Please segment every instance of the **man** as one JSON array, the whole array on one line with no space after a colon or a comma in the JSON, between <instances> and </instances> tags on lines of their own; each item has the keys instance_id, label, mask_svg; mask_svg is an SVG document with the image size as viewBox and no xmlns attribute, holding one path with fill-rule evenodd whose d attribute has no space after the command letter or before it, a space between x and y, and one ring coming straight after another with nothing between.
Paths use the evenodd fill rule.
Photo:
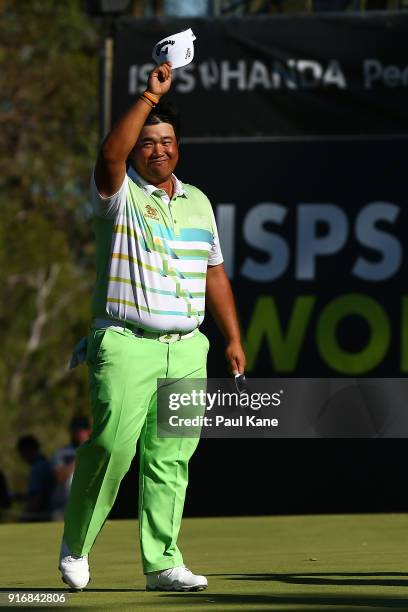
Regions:
<instances>
[{"instance_id":1,"label":"man","mask_svg":"<svg viewBox=\"0 0 408 612\"><path fill-rule=\"evenodd\" d=\"M55 478L56 484L51 500L52 514L53 520L62 520L68 500L75 466L75 454L78 447L89 439L91 432L89 420L86 416L77 415L72 418L69 425L70 443L63 447L56 450L52 458L51 462Z\"/></svg>"},{"instance_id":2,"label":"man","mask_svg":"<svg viewBox=\"0 0 408 612\"><path fill-rule=\"evenodd\" d=\"M23 497L27 503L24 511L20 518L21 521L45 521L50 520L51 516L50 511L50 502L55 483L50 461L41 453L40 443L35 436L27 435L20 438L17 443L17 449L23 461L30 466L30 471L27 484L27 492Z\"/></svg>"},{"instance_id":3,"label":"man","mask_svg":"<svg viewBox=\"0 0 408 612\"><path fill-rule=\"evenodd\" d=\"M87 357L93 418L93 432L90 440L78 449L74 476L66 515L60 562L63 580L74 589L84 588L89 580L88 554L114 502L121 480L129 468L139 438L140 452L139 521L141 552L147 590L201 590L207 587L206 577L192 574L185 566L177 543L188 477L188 463L198 443L198 439L157 437L156 379L205 378L208 340L198 329L204 317L205 299L227 341L226 355L232 373L244 373L245 362L230 284L224 270L214 216L208 199L195 187L180 182L173 173L179 157L177 120L158 101L171 87L172 72L170 63L163 63L150 73L147 90L111 130L100 149L92 181L92 188L97 246L97 278L93 304L94 323L88 341Z\"/></svg>"},{"instance_id":4,"label":"man","mask_svg":"<svg viewBox=\"0 0 408 612\"><path fill-rule=\"evenodd\" d=\"M0 469L0 519L1 517L1 510L10 508L11 503L10 493L8 487L6 478L3 472Z\"/></svg>"}]
</instances>

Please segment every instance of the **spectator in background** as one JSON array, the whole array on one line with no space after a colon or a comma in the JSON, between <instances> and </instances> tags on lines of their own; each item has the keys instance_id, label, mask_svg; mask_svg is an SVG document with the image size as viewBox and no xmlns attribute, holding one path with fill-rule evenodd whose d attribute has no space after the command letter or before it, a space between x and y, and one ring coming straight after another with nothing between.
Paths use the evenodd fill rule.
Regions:
<instances>
[{"instance_id":1,"label":"spectator in background","mask_svg":"<svg viewBox=\"0 0 408 612\"><path fill-rule=\"evenodd\" d=\"M387 8L387 0L366 0L366 10L386 10Z\"/></svg>"},{"instance_id":2,"label":"spectator in background","mask_svg":"<svg viewBox=\"0 0 408 612\"><path fill-rule=\"evenodd\" d=\"M342 11L347 9L356 10L364 9L367 10L385 10L387 7L387 0L367 0L363 1L359 0L313 0L313 8L315 12Z\"/></svg>"},{"instance_id":3,"label":"spectator in background","mask_svg":"<svg viewBox=\"0 0 408 612\"><path fill-rule=\"evenodd\" d=\"M353 10L360 10L360 0L313 0L313 10L316 12L339 12L345 10L349 8Z\"/></svg>"},{"instance_id":4,"label":"spectator in background","mask_svg":"<svg viewBox=\"0 0 408 612\"><path fill-rule=\"evenodd\" d=\"M17 443L17 449L21 457L30 467L30 471L27 484L27 493L22 497L26 502L25 510L19 520L26 521L45 521L51 519L50 506L51 497L55 484L54 477L50 462L47 459L41 452L39 440L31 435L27 435L20 438Z\"/></svg>"},{"instance_id":5,"label":"spectator in background","mask_svg":"<svg viewBox=\"0 0 408 612\"><path fill-rule=\"evenodd\" d=\"M163 4L164 14L168 16L181 17L194 17L207 16L209 13L209 0L163 0Z\"/></svg>"},{"instance_id":6,"label":"spectator in background","mask_svg":"<svg viewBox=\"0 0 408 612\"><path fill-rule=\"evenodd\" d=\"M262 14L266 14L275 12L279 12L279 13L283 12L283 6L284 0L264 0L262 4L258 10L255 12Z\"/></svg>"},{"instance_id":7,"label":"spectator in background","mask_svg":"<svg viewBox=\"0 0 408 612\"><path fill-rule=\"evenodd\" d=\"M91 432L91 428L89 420L86 416L74 416L71 421L69 426L70 440L69 444L57 450L54 454L52 460L52 466L56 482L56 486L52 498L52 516L53 520L62 520L68 500L75 464L75 454L78 447L89 439Z\"/></svg>"},{"instance_id":8,"label":"spectator in background","mask_svg":"<svg viewBox=\"0 0 408 612\"><path fill-rule=\"evenodd\" d=\"M11 503L9 491L7 484L6 479L2 471L0 471L0 513L2 509L7 509L9 508Z\"/></svg>"}]
</instances>

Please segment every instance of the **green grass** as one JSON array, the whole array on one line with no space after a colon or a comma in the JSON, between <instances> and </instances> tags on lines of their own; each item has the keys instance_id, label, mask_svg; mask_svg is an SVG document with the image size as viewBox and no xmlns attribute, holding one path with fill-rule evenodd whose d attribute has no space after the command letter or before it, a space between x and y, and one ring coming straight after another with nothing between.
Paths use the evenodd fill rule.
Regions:
<instances>
[{"instance_id":1,"label":"green grass","mask_svg":"<svg viewBox=\"0 0 408 612\"><path fill-rule=\"evenodd\" d=\"M149 593L144 591L145 583L141 568L136 521L111 521L107 522L90 556L92 580L86 592L69 594L69 601L65 608L126 611L131 610L186 612L245 610L249 612L266 611L321 611L408 610L408 515L383 515L310 516L184 519L180 541L186 564L195 572L207 575L210 587L205 591L196 593ZM61 523L47 524L0 524L0 583L3 593L8 590L48 590L66 592L55 565L62 527Z\"/></svg>"}]
</instances>

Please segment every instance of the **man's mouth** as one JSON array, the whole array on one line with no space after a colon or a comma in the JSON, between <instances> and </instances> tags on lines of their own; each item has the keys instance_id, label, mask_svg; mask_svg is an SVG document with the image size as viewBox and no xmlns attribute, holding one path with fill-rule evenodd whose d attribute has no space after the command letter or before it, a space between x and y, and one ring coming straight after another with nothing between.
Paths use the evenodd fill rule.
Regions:
<instances>
[{"instance_id":1,"label":"man's mouth","mask_svg":"<svg viewBox=\"0 0 408 612\"><path fill-rule=\"evenodd\" d=\"M167 158L160 158L158 159L154 159L149 162L151 164L157 165L161 165L168 162Z\"/></svg>"}]
</instances>

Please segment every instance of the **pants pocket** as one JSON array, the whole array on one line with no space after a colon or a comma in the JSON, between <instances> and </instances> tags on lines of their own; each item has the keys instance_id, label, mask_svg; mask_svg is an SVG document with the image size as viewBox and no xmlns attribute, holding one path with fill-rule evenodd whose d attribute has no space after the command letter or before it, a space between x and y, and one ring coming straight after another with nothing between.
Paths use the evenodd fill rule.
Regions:
<instances>
[{"instance_id":1,"label":"pants pocket","mask_svg":"<svg viewBox=\"0 0 408 612\"><path fill-rule=\"evenodd\" d=\"M87 363L94 364L98 361L102 351L104 342L107 335L108 330L103 328L98 329L92 329L89 334L88 338L87 351L86 359Z\"/></svg>"}]
</instances>

